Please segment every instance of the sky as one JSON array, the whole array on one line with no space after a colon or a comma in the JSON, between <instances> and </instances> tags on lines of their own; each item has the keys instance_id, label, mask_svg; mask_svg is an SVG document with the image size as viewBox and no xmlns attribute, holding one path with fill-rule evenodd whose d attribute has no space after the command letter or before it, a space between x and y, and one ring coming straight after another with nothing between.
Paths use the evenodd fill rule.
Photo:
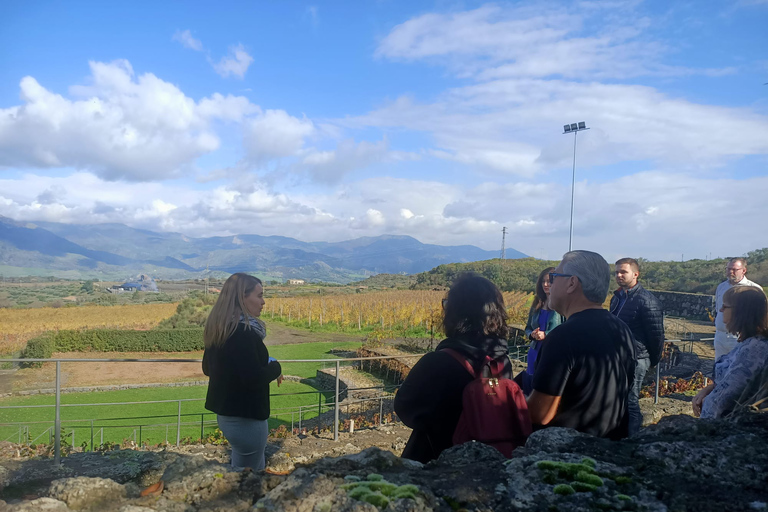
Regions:
<instances>
[{"instance_id":1,"label":"sky","mask_svg":"<svg viewBox=\"0 0 768 512\"><path fill-rule=\"evenodd\" d=\"M589 0L570 2L333 1L103 2L10 0L0 3L0 215L17 220L92 224L117 222L145 230L177 232L193 237L251 234L288 236L305 241L338 241L386 234L411 236L425 243L501 249L503 227L507 246L539 258L558 259L568 250L574 158L573 248L597 251L610 261L627 256L661 260L725 257L768 246L768 29L768 0L692 1ZM563 124L585 121L589 130L564 135Z\"/></svg>"}]
</instances>

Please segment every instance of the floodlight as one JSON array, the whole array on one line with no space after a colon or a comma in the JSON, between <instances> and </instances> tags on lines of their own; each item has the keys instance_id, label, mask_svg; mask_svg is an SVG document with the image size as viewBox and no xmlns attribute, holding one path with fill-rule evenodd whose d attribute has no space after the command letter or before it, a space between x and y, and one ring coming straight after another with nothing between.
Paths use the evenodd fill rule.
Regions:
<instances>
[{"instance_id":1,"label":"floodlight","mask_svg":"<svg viewBox=\"0 0 768 512\"><path fill-rule=\"evenodd\" d=\"M578 129L585 129L586 127L586 126L585 122L579 122L578 125Z\"/></svg>"},{"instance_id":2,"label":"floodlight","mask_svg":"<svg viewBox=\"0 0 768 512\"><path fill-rule=\"evenodd\" d=\"M574 131L578 129L578 127L577 123L572 123L570 126L572 131Z\"/></svg>"},{"instance_id":3,"label":"floodlight","mask_svg":"<svg viewBox=\"0 0 768 512\"><path fill-rule=\"evenodd\" d=\"M574 133L574 144L573 163L572 176L571 199L570 223L569 246L569 253L572 249L573 229L574 203L575 187L575 175L576 153L576 136L578 131L590 129L586 127L586 123L582 121L577 123L572 123L564 125L564 134Z\"/></svg>"},{"instance_id":4,"label":"floodlight","mask_svg":"<svg viewBox=\"0 0 768 512\"><path fill-rule=\"evenodd\" d=\"M571 130L570 126L571 125L567 124L565 125L564 126L564 132L570 132Z\"/></svg>"}]
</instances>

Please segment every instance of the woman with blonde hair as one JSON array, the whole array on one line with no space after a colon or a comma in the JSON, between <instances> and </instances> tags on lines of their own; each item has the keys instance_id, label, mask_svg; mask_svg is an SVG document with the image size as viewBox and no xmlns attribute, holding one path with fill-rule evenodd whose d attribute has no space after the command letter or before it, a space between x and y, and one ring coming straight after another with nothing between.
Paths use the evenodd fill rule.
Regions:
<instances>
[{"instance_id":1,"label":"woman with blonde hair","mask_svg":"<svg viewBox=\"0 0 768 512\"><path fill-rule=\"evenodd\" d=\"M738 400L749 385L751 380L761 373L768 365L768 300L762 290L754 287L738 286L727 290L723 296L721 311L727 331L738 336L738 344L732 351L720 357L715 364L715 371L713 383L704 388L694 397L692 404L694 415L704 418L716 418L724 416L735 408Z\"/></svg>"},{"instance_id":2,"label":"woman with blonde hair","mask_svg":"<svg viewBox=\"0 0 768 512\"><path fill-rule=\"evenodd\" d=\"M258 470L265 468L265 450L268 432L267 420L270 414L269 383L275 379L279 386L282 381L281 366L275 359L270 357L264 342L266 335L266 327L259 317L265 303L262 282L257 278L244 273L237 273L230 276L223 286L219 297L212 309L205 325L204 334L205 350L202 363L204 374L210 377L205 406L209 410L216 413L219 427L232 448L231 465L237 468L249 467Z\"/></svg>"}]
</instances>

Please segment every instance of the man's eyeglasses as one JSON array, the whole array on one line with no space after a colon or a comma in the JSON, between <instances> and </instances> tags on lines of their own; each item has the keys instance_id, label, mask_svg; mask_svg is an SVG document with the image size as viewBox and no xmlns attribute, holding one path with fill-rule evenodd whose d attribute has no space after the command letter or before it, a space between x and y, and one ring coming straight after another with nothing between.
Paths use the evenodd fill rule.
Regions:
<instances>
[{"instance_id":1,"label":"man's eyeglasses","mask_svg":"<svg viewBox=\"0 0 768 512\"><path fill-rule=\"evenodd\" d=\"M574 275L568 274L558 273L554 272L550 272L548 275L549 277L549 281L550 285L554 283L554 279L557 277L571 277Z\"/></svg>"}]
</instances>

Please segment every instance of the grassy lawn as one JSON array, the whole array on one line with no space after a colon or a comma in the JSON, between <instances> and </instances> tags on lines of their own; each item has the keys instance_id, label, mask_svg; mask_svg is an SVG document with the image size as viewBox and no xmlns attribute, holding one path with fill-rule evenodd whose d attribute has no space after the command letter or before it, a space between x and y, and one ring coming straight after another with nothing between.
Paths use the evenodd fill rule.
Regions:
<instances>
[{"instance_id":1,"label":"grassy lawn","mask_svg":"<svg viewBox=\"0 0 768 512\"><path fill-rule=\"evenodd\" d=\"M103 437L104 441L118 442L130 437L154 444L166 441L175 442L179 400L190 400L181 403L182 424L181 436L199 439L202 429L206 435L216 428L215 415L203 409L207 386L189 386L185 387L164 387L81 393L66 393L61 395L62 404L82 404L115 403L173 400L177 402L122 405L82 405L61 407L62 438L71 444L73 432L75 445L91 441L91 420L93 420L94 443L98 445ZM319 394L312 386L285 380L279 389L274 381L270 386L272 415L269 426L274 429L281 424L291 425L292 417L290 409L306 406L302 411L303 420L318 415L318 404L333 402L333 393ZM22 434L22 439L26 438L37 443L48 442L49 434L45 431L51 427L55 415L53 407L23 409L0 409L0 441L19 442L19 425L1 426L5 423L23 423L30 435ZM269 347L270 355L280 360L293 359L336 359L328 352L332 349L353 350L360 347L360 342L319 342L313 343L273 346ZM322 366L333 367L334 363L283 363L283 373L307 378L316 376L316 370ZM0 398L0 406L26 405L53 405L56 399L53 395ZM297 410L293 415L293 419L298 425L299 415Z\"/></svg>"}]
</instances>

